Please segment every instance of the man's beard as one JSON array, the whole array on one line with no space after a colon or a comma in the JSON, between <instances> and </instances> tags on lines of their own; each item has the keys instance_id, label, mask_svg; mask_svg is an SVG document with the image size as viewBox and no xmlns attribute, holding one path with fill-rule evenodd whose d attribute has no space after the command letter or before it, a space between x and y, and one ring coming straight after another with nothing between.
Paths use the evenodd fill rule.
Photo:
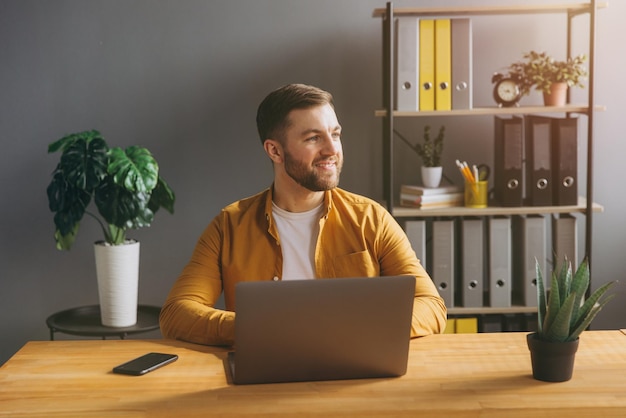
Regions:
<instances>
[{"instance_id":1,"label":"man's beard","mask_svg":"<svg viewBox=\"0 0 626 418\"><path fill-rule=\"evenodd\" d=\"M334 159L336 166L336 175L332 176L321 176L312 168L302 162L295 159L286 151L284 157L286 171L289 176L300 185L311 191L325 191L334 188L338 185L343 162L342 158L339 156L335 156ZM320 159L313 162L316 164L327 159Z\"/></svg>"}]
</instances>

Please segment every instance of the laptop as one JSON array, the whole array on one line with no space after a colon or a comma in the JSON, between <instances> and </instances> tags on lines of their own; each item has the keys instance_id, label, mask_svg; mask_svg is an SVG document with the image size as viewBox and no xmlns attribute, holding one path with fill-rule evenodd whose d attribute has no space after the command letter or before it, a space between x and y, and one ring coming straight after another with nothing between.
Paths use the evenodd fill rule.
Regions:
<instances>
[{"instance_id":1,"label":"laptop","mask_svg":"<svg viewBox=\"0 0 626 418\"><path fill-rule=\"evenodd\" d=\"M228 363L234 384L247 384L390 377L405 375L407 367L412 312L416 279L412 276L390 276L386 277L320 279L314 280L241 282L236 285L235 351L229 353Z\"/></svg>"}]
</instances>

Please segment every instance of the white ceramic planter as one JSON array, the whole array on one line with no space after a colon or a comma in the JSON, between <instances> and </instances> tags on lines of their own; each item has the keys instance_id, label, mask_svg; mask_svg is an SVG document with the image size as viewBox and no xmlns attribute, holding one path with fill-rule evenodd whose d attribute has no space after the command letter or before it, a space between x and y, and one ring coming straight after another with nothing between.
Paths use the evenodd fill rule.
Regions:
<instances>
[{"instance_id":1,"label":"white ceramic planter","mask_svg":"<svg viewBox=\"0 0 626 418\"><path fill-rule=\"evenodd\" d=\"M421 168L422 182L425 187L433 188L438 187L441 181L442 177L442 166L436 167L428 167L422 166Z\"/></svg>"},{"instance_id":2,"label":"white ceramic planter","mask_svg":"<svg viewBox=\"0 0 626 418\"><path fill-rule=\"evenodd\" d=\"M102 324L111 327L125 327L135 325L137 320L139 262L140 246L138 242L134 241L123 245L107 245L101 242L94 245L95 251L97 278Z\"/></svg>"}]
</instances>

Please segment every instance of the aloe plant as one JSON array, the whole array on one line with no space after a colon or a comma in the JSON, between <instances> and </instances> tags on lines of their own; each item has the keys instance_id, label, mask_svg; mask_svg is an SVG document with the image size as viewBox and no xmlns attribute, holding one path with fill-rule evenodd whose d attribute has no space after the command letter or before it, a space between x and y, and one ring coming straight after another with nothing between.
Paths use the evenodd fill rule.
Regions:
<instances>
[{"instance_id":1,"label":"aloe plant","mask_svg":"<svg viewBox=\"0 0 626 418\"><path fill-rule=\"evenodd\" d=\"M56 247L61 250L69 250L74 242L82 218L86 214L96 219L102 229L106 242L113 245L119 245L125 243L127 230L149 226L159 208L164 207L168 212L173 213L175 198L174 192L160 176L157 162L145 147L131 146L124 150L118 147L110 148L98 131L92 130L68 135L48 145L48 153L61 151L60 161L52 175L52 179L47 189L50 210L55 213L54 219ZM87 209L93 199L100 217Z\"/></svg>"},{"instance_id":2,"label":"aloe plant","mask_svg":"<svg viewBox=\"0 0 626 418\"><path fill-rule=\"evenodd\" d=\"M431 140L430 135L430 126L424 126L424 135L423 133L424 140L423 144L416 143L413 148L422 159L424 167L436 167L441 166L441 156L443 149L443 144L445 129L442 125L437 136L437 137Z\"/></svg>"},{"instance_id":3,"label":"aloe plant","mask_svg":"<svg viewBox=\"0 0 626 418\"><path fill-rule=\"evenodd\" d=\"M538 336L540 340L555 342L575 341L583 330L587 328L598 313L614 295L603 298L605 294L615 282L606 283L595 291L589 298L585 300L585 294L590 284L588 259L584 259L573 275L571 263L566 259L558 272L553 271L551 279L551 289L547 298L543 276L538 262L536 262L537 291L538 301Z\"/></svg>"}]
</instances>

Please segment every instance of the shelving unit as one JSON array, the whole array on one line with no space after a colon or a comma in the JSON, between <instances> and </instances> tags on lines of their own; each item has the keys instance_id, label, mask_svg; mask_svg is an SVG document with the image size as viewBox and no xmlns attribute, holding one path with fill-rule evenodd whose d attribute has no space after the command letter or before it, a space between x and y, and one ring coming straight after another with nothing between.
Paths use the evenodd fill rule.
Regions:
<instances>
[{"instance_id":1,"label":"shelving unit","mask_svg":"<svg viewBox=\"0 0 626 418\"><path fill-rule=\"evenodd\" d=\"M375 9L372 16L383 18L383 98L384 108L375 111L375 116L383 118L383 197L390 212L397 218L422 218L511 215L575 213L585 214L585 254L591 266L593 212L603 212L603 207L593 202L593 144L594 112L605 110L604 106L595 104L594 91L596 13L598 9L607 7L607 3L591 0L586 3L472 7L394 8L391 2L387 3L386 8ZM572 20L578 16L589 16L589 36L587 98L587 104L570 104L569 92L567 105L558 107L528 106L501 108L496 106L442 111L394 111L395 94L394 19L399 16L436 17L459 17L515 15L536 15L539 14L558 14L567 16L567 56L571 56L572 32ZM586 190L576 206L518 207L490 207L483 209L473 209L462 207L454 207L439 209L418 209L396 206L394 171L394 119L399 118L417 118L447 116L461 117L509 115L547 114L550 113L577 114L587 117L586 166ZM469 308L457 307L449 309L449 314L511 314L536 312L536 308L521 306L514 306L510 308Z\"/></svg>"}]
</instances>

